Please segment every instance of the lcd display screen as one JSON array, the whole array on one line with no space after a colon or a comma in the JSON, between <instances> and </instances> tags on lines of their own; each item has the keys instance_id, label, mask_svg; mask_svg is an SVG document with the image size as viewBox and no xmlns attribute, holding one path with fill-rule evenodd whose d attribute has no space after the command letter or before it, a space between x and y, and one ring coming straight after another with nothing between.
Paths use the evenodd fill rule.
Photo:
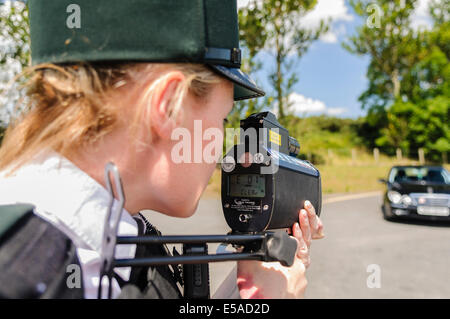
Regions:
<instances>
[{"instance_id":1,"label":"lcd display screen","mask_svg":"<svg viewBox=\"0 0 450 319\"><path fill-rule=\"evenodd\" d=\"M229 176L229 184L228 195L235 197L265 197L265 176L258 174L235 174Z\"/></svg>"}]
</instances>

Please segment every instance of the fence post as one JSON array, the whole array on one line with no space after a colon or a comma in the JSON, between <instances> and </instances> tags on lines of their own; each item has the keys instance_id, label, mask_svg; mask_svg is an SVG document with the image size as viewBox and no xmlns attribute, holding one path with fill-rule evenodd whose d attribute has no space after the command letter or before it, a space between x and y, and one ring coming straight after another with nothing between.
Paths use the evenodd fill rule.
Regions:
<instances>
[{"instance_id":1,"label":"fence post","mask_svg":"<svg viewBox=\"0 0 450 319\"><path fill-rule=\"evenodd\" d=\"M378 148L374 148L373 151L374 159L377 164L379 161L379 150Z\"/></svg>"},{"instance_id":2,"label":"fence post","mask_svg":"<svg viewBox=\"0 0 450 319\"><path fill-rule=\"evenodd\" d=\"M356 151L356 149L352 148L352 164L355 165L356 163L357 156Z\"/></svg>"},{"instance_id":3,"label":"fence post","mask_svg":"<svg viewBox=\"0 0 450 319\"><path fill-rule=\"evenodd\" d=\"M419 162L421 165L425 164L425 159L424 152L423 148L420 148L418 151L419 158Z\"/></svg>"},{"instance_id":4,"label":"fence post","mask_svg":"<svg viewBox=\"0 0 450 319\"><path fill-rule=\"evenodd\" d=\"M400 162L401 160L402 162L402 150L399 148L397 148L396 151L397 160Z\"/></svg>"},{"instance_id":5,"label":"fence post","mask_svg":"<svg viewBox=\"0 0 450 319\"><path fill-rule=\"evenodd\" d=\"M448 163L447 152L443 152L442 155L442 160L443 164L447 164Z\"/></svg>"}]
</instances>

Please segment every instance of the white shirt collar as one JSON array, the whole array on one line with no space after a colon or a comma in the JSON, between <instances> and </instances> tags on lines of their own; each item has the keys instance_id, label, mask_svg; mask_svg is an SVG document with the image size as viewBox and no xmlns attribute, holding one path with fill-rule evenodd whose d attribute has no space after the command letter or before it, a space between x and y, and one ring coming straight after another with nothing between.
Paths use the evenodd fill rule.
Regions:
<instances>
[{"instance_id":1,"label":"white shirt collar","mask_svg":"<svg viewBox=\"0 0 450 319\"><path fill-rule=\"evenodd\" d=\"M96 181L58 153L53 152L40 156L35 160L23 166L10 177L5 177L3 172L0 172L0 204L29 203L35 205L35 213L53 224L67 235L75 244L83 271L86 298L95 298L99 280L100 260L104 227L110 199L108 191ZM137 223L124 208L118 228L118 235L125 236L136 236L138 232ZM115 258L135 258L136 245L117 245L115 254ZM129 279L131 268L116 268L115 271L125 280ZM115 297L121 291L116 282L113 286L113 290ZM119 203L115 199L113 209Z\"/></svg>"},{"instance_id":2,"label":"white shirt collar","mask_svg":"<svg viewBox=\"0 0 450 319\"><path fill-rule=\"evenodd\" d=\"M64 157L52 151L48 156L43 156L22 167L11 177L2 180L7 183L0 182L0 188L2 197L0 201L13 202L28 202L35 205L38 213L48 217L52 221L56 220L66 226L71 233L74 241L78 247L89 248L100 252L102 243L103 231L110 198L108 191L96 181ZM137 235L137 227L136 222L124 208L119 227L119 235ZM113 208L119 204L115 199ZM6 189L1 189L3 183Z\"/></svg>"}]
</instances>

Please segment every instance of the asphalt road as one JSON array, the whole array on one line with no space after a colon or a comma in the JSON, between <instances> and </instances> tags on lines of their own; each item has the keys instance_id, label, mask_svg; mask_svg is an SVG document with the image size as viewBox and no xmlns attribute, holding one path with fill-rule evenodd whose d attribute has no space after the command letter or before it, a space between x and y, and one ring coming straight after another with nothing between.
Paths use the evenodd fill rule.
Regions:
<instances>
[{"instance_id":1,"label":"asphalt road","mask_svg":"<svg viewBox=\"0 0 450 319\"><path fill-rule=\"evenodd\" d=\"M419 222L389 222L382 218L380 207L382 200L380 195L368 197L332 202L325 204L322 217L325 229L326 238L313 243L311 254L312 263L308 273L309 284L306 296L310 298L450 298L450 224ZM369 288L367 284L368 276L372 280L375 275L380 279L379 288ZM380 270L376 274L373 269Z\"/></svg>"},{"instance_id":2,"label":"asphalt road","mask_svg":"<svg viewBox=\"0 0 450 319\"><path fill-rule=\"evenodd\" d=\"M450 298L450 224L443 224L416 222L388 222L383 219L380 211L381 195L377 193L326 197L321 217L324 223L326 238L312 243L311 252L312 262L307 274L308 281L307 298ZM175 219L153 212L146 212L148 219L165 234L225 234L229 229L224 220L219 199L203 198L195 215L187 219ZM234 266L233 262L210 264L211 292L214 293L223 280ZM210 252L215 251L217 245L210 245Z\"/></svg>"}]
</instances>

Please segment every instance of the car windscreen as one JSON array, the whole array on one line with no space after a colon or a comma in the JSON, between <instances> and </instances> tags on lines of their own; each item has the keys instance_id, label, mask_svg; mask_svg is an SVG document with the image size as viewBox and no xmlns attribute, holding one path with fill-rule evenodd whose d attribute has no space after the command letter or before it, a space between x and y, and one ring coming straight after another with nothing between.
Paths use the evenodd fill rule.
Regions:
<instances>
[{"instance_id":1,"label":"car windscreen","mask_svg":"<svg viewBox=\"0 0 450 319\"><path fill-rule=\"evenodd\" d=\"M437 183L450 184L450 175L448 171L442 168L416 167L394 167L391 171L389 177L389 182L394 183L394 182L403 183L411 183L423 181L431 183Z\"/></svg>"}]
</instances>

